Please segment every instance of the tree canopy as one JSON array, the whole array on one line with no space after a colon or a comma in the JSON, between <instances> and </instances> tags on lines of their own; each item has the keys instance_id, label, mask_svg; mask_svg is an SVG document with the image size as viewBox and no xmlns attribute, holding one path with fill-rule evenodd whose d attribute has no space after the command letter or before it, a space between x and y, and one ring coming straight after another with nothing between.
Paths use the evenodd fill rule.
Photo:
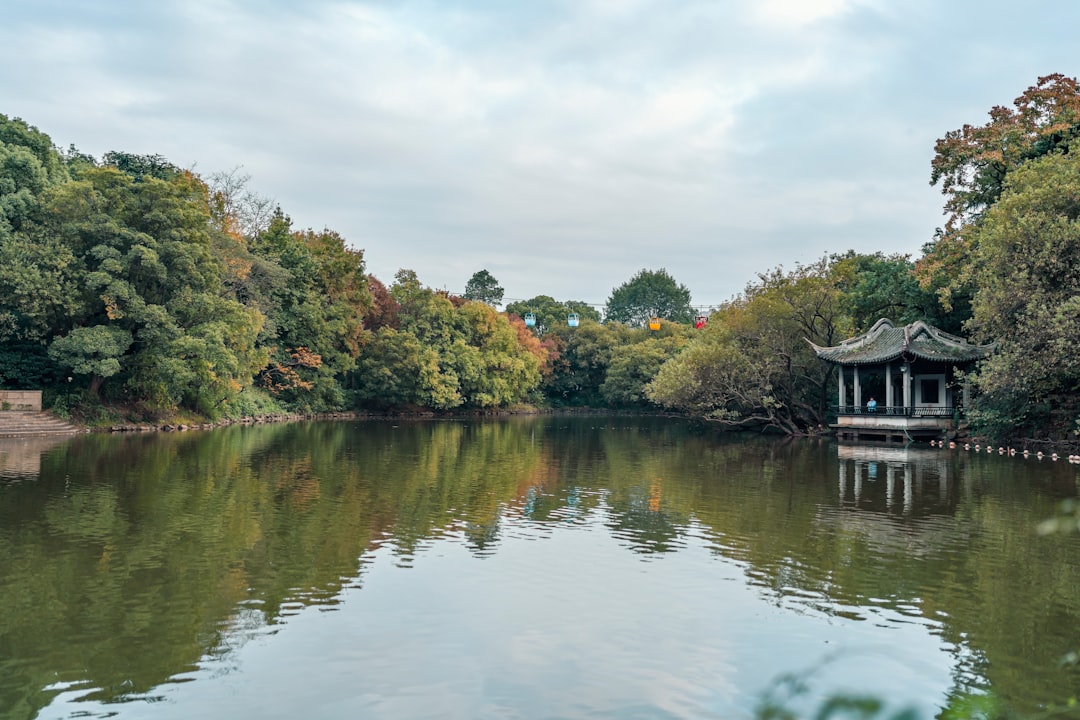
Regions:
<instances>
[{"instance_id":1,"label":"tree canopy","mask_svg":"<svg viewBox=\"0 0 1080 720\"><path fill-rule=\"evenodd\" d=\"M485 268L475 273L466 284L464 295L466 299L482 302L492 306L497 306L503 302L504 290L493 276Z\"/></svg>"},{"instance_id":2,"label":"tree canopy","mask_svg":"<svg viewBox=\"0 0 1080 720\"><path fill-rule=\"evenodd\" d=\"M568 318L571 313L575 313L579 316L579 320L589 320L600 323L601 315L594 307L582 301L558 301L548 295L539 295L527 300L517 301L507 304L506 311L523 318L528 312L533 314L536 322L535 329L538 334L543 335L548 331L568 324Z\"/></svg>"},{"instance_id":3,"label":"tree canopy","mask_svg":"<svg viewBox=\"0 0 1080 720\"><path fill-rule=\"evenodd\" d=\"M690 323L694 316L689 288L679 284L664 268L654 271L643 269L625 283L614 289L606 304L604 319L636 327L643 327L653 317L680 323Z\"/></svg>"},{"instance_id":4,"label":"tree canopy","mask_svg":"<svg viewBox=\"0 0 1080 720\"><path fill-rule=\"evenodd\" d=\"M979 370L975 380L982 394L976 402L975 419L990 433L1006 439L1020 435L1031 436L1041 429L1065 438L1079 428L1080 408L1080 355L1077 351L1077 340L1080 336L1080 154L1056 153L1037 159L1010 173L1003 195L986 214L976 233L975 277L977 289L970 326L983 341L998 341L998 350Z\"/></svg>"},{"instance_id":5,"label":"tree canopy","mask_svg":"<svg viewBox=\"0 0 1080 720\"><path fill-rule=\"evenodd\" d=\"M989 111L990 121L980 126L967 124L937 140L931 167L931 185L941 185L947 222L925 249L924 256L918 261L918 274L923 287L937 292L946 309L968 301L975 290L972 261L981 217L1002 195L1008 175L1030 160L1049 154L1067 152L1080 134L1080 82L1061 73L1042 77L1013 101L1012 107L996 106Z\"/></svg>"}]
</instances>

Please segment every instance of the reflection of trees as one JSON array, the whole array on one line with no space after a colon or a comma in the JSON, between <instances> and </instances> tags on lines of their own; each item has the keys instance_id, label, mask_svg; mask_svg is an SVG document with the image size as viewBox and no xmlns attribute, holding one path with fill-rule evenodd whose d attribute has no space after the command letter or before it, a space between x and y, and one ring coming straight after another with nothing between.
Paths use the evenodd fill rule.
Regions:
<instances>
[{"instance_id":1,"label":"reflection of trees","mask_svg":"<svg viewBox=\"0 0 1080 720\"><path fill-rule=\"evenodd\" d=\"M596 519L633 552L660 557L685 545L691 533L745 568L749 580L778 602L808 605L825 612L866 618L882 608L928 624L955 648L957 685L985 678L1022 708L1080 690L1080 684L1053 667L1056 659L1080 643L1070 629L1080 626L1080 556L1072 539L1035 537L1033 530L1059 496L1075 492L1074 470L1067 466L1027 466L1021 482L1016 463L945 452L910 468L878 461L877 476L847 460L843 492L839 460L829 444L724 437L678 422L655 419L555 417L489 422L313 423L235 428L199 434L77 438L43 454L39 479L0 485L0 705L25 718L49 702L52 683L76 682L104 700L147 691L306 604L336 602L342 585L361 583L363 563L376 547L388 546L406 566L413 555L441 536L464 542L477 557L489 556L516 523L547 525Z\"/></svg>"},{"instance_id":2,"label":"reflection of trees","mask_svg":"<svg viewBox=\"0 0 1080 720\"><path fill-rule=\"evenodd\" d=\"M830 444L695 435L676 423L595 419L572 423L556 419L546 451L557 459L562 480L546 503L546 516L533 511L532 518L553 520L584 490L591 512L605 512L605 524L636 553L664 553L680 548L688 531L703 534L718 555L746 563L748 580L781 603L798 604L849 617L868 618L880 613L927 624L953 647L957 689L986 681L1021 710L1033 712L1039 702L1080 693L1080 678L1056 667L1056 660L1080 644L1072 628L1080 626L1080 560L1074 540L1035 536L1034 527L1053 512L1054 500L1076 493L1074 469L1060 465L1032 465L933 449L907 463L886 459L847 460L844 492L839 485L840 465ZM572 425L565 433L553 431L559 425ZM876 477L871 478L869 463L876 462ZM861 473L857 494L855 472Z\"/></svg>"},{"instance_id":3,"label":"reflection of trees","mask_svg":"<svg viewBox=\"0 0 1080 720\"><path fill-rule=\"evenodd\" d=\"M334 603L342 585L361 575L360 557L382 542L408 556L422 541L462 525L495 527L500 508L535 471L538 456L521 433L499 424L371 424L359 432L347 423L307 423L230 429L201 434L78 438L45 456L38 481L0 487L0 622L0 705L17 717L31 717L49 702L56 683L75 683L100 700L146 692L174 675L193 669L202 657L226 650L219 643L239 626L259 626L293 610L297 603Z\"/></svg>"}]
</instances>

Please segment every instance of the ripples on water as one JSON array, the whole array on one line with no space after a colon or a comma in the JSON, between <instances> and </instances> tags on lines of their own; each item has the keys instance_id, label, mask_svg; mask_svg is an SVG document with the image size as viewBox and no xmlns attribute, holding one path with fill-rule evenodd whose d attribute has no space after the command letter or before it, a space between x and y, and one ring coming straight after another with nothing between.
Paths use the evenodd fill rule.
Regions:
<instances>
[{"instance_id":1,"label":"ripples on water","mask_svg":"<svg viewBox=\"0 0 1080 720\"><path fill-rule=\"evenodd\" d=\"M43 450L0 480L0 603L9 611L0 621L0 697L10 717L567 717L748 717L779 675L806 671L812 688L806 707L835 690L869 692L931 716L958 690L992 688L1026 710L1080 691L1076 677L1056 668L1055 660L1080 641L1069 629L1080 626L1078 548L1071 539L1035 537L1031 528L1077 487L1073 467L1025 467L1014 460L929 453L845 456L829 443L787 443L716 436L678 422L535 419L492 423L315 423L176 436L80 439Z\"/></svg>"}]
</instances>

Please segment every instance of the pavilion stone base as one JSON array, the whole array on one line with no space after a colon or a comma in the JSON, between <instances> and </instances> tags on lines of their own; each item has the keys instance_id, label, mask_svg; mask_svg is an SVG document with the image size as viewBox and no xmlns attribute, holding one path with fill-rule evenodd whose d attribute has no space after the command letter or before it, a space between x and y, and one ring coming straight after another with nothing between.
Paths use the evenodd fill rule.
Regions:
<instances>
[{"instance_id":1,"label":"pavilion stone base","mask_svg":"<svg viewBox=\"0 0 1080 720\"><path fill-rule=\"evenodd\" d=\"M946 439L956 436L955 422L951 418L929 417L922 418L914 417L840 416L835 424L830 426L840 440L906 443L919 440Z\"/></svg>"}]
</instances>

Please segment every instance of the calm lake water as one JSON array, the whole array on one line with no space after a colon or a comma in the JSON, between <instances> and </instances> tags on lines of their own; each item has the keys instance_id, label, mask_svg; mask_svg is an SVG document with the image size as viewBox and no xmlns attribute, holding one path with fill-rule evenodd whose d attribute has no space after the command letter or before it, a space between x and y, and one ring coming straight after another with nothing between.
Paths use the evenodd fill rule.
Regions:
<instances>
[{"instance_id":1,"label":"calm lake water","mask_svg":"<svg viewBox=\"0 0 1080 720\"><path fill-rule=\"evenodd\" d=\"M957 692L993 690L1025 714L1080 694L1080 674L1057 661L1080 646L1080 540L1036 535L1035 526L1077 490L1077 466L953 451L856 448L823 441L730 437L684 422L660 419L538 417L494 421L301 423L171 434L0 443L0 717L9 718L747 718L768 694L784 698L783 675L796 674L810 688L789 706L811 708L832 692L870 694L932 718Z\"/></svg>"}]
</instances>

